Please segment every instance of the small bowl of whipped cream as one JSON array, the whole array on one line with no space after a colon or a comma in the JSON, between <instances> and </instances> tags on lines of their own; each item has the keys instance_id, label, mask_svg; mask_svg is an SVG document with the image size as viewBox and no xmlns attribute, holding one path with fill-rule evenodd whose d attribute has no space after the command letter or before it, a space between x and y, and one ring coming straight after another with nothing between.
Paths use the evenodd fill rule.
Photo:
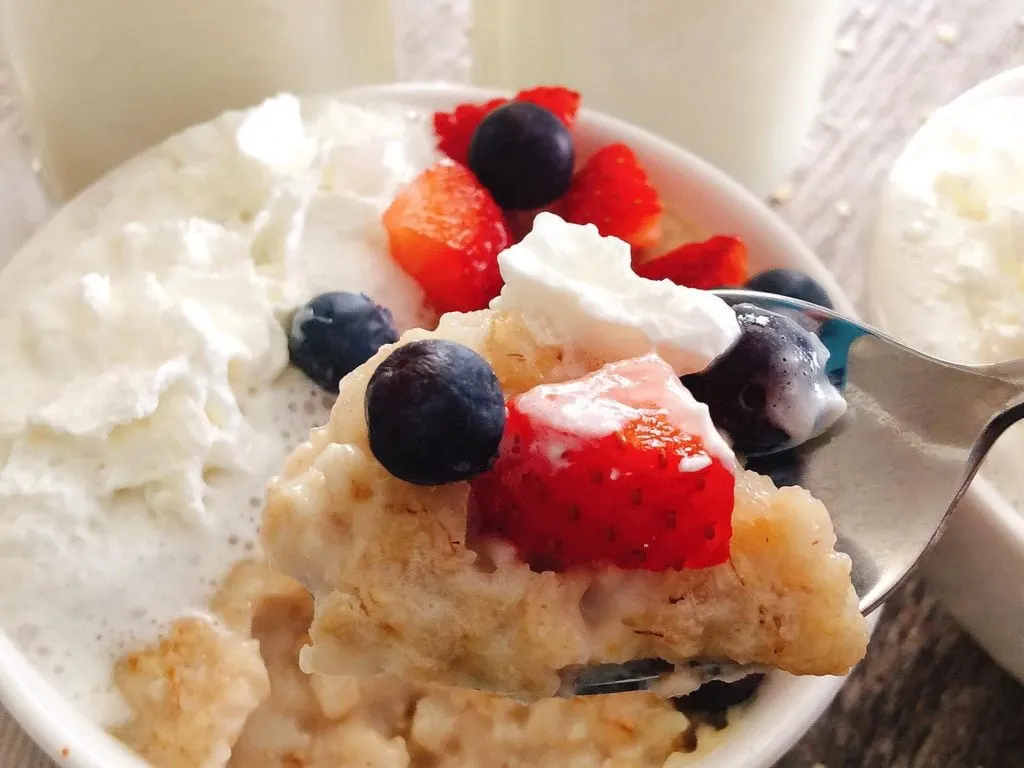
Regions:
<instances>
[{"instance_id":1,"label":"small bowl of whipped cream","mask_svg":"<svg viewBox=\"0 0 1024 768\"><path fill-rule=\"evenodd\" d=\"M869 273L871 319L897 338L935 356L960 362L980 364L1024 357L1024 70L1023 66L1004 73L973 88L935 113L909 142L892 169L881 195ZM922 569L947 607L1000 664L1024 682L1024 579L1024 474L1019 470L1024 447L1024 424L1011 428L996 445L966 500L953 517L948 530L926 561Z\"/></svg>"}]
</instances>

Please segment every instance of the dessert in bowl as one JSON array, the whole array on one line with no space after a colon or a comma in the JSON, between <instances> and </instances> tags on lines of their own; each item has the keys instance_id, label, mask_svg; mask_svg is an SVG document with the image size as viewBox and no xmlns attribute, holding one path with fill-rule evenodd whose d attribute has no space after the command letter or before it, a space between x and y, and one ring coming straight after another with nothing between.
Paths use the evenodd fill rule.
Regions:
<instances>
[{"instance_id":1,"label":"dessert in bowl","mask_svg":"<svg viewBox=\"0 0 1024 768\"><path fill-rule=\"evenodd\" d=\"M676 377L699 375L741 337L740 319L728 308L694 289L640 277L665 272L730 283L746 247L754 268L793 266L819 278L842 310L842 296L793 235L728 179L668 144L608 118L581 112L571 137L580 155L567 169L569 188L551 192L566 219L593 219L615 239L547 213L519 243L500 208L475 174L441 156L460 153L457 109L439 143L429 114L495 96L465 89L394 87L301 101L286 96L192 129L127 164L66 207L3 273L11 392L4 414L7 457L0 485L10 526L3 566L19 589L4 593L6 632L35 669L92 721L109 730L155 765L416 764L486 765L494 751L532 762L710 765L740 754L748 765L769 764L796 738L836 691L838 680L769 674L754 700L718 740L668 702L648 693L569 699L549 698L562 667L658 654L679 662L703 654L815 675L844 672L862 655L867 636L825 510L798 489L781 489L736 467L731 449ZM475 528L489 534L469 544L468 478L478 499L498 498L508 484L494 481L514 452L478 463L441 461L458 434L436 447L441 476L429 451L408 465L387 452L416 440L374 442L366 420L393 418L412 397L385 398L377 409L364 394L376 370L413 345L454 345L460 381L486 381L513 415L539 387L581 386L613 412L670 412L676 474L722 490L726 502L692 505L712 532L699 547L655 569L636 562L634 551L655 552L659 541L543 564L521 539L502 534L484 502ZM103 729L48 719L32 693L40 683L15 658L4 680L4 700L52 753L85 766L120 764ZM581 312L580 291L592 284L577 260L590 253L610 279L598 295L621 298L636 287L636 303L619 313ZM669 586L684 607L647 620L616 612L626 591L640 607ZM610 610L600 632L581 623L580 600L599 580L608 593L588 602ZM614 198L592 193L624 166L634 181L623 216ZM441 653L425 641L443 625L445 615L466 641L461 654ZM349 610L360 573L365 587L392 614ZM657 393L636 402L599 386L602 374ZM340 350L317 327L356 320L358 330ZM665 222L667 255L652 247L661 204L687 224ZM552 279L539 281L524 266L547 247ZM549 338L529 324L530 301L548 321ZM491 440L510 435L503 408L499 422ZM431 238L429 227L451 227L451 237ZM743 580L766 574L760 591ZM264 512L263 488L277 473ZM724 607L717 629L707 614Z\"/></svg>"}]
</instances>

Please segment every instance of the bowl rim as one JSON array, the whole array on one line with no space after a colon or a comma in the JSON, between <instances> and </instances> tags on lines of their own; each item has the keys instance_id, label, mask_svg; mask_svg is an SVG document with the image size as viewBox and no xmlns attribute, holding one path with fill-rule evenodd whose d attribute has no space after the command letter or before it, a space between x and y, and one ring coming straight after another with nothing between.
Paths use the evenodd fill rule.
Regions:
<instances>
[{"instance_id":1,"label":"bowl rim","mask_svg":"<svg viewBox=\"0 0 1024 768\"><path fill-rule=\"evenodd\" d=\"M83 716L50 687L0 631L0 701L40 748L69 768L144 768L148 765ZM709 194L741 210L736 214L756 230L773 252L787 254L787 266L805 271L821 283L833 299L837 311L855 316L855 308L835 279L787 223L737 181L685 149L625 121L584 107L580 112L579 125L611 134L643 153L665 159L672 177L688 178L706 188ZM828 706L847 678L843 677L782 677L792 689L781 694L787 705L771 713L770 723L740 731L691 764L696 768L716 768L741 764L751 768L769 768L800 739ZM319 96L358 103L397 102L424 110L447 109L458 103L510 95L505 91L457 84L433 83L395 83L344 89ZM881 610L868 617L873 631ZM66 205L88 192L91 186Z\"/></svg>"}]
</instances>

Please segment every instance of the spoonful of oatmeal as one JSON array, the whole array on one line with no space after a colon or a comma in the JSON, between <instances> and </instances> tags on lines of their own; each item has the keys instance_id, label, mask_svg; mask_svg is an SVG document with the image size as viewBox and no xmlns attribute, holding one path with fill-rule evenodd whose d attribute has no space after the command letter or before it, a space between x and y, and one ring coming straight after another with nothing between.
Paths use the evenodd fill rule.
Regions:
<instances>
[{"instance_id":1,"label":"spoonful of oatmeal","mask_svg":"<svg viewBox=\"0 0 1024 768\"><path fill-rule=\"evenodd\" d=\"M797 321L803 329L816 335L828 352L825 372L849 405L843 417L825 436L790 446L781 433L776 441L746 439L747 466L772 475L783 485L798 482L828 507L838 540L837 548L852 558L851 579L864 615L874 610L905 578L940 533L947 518L962 498L990 448L1007 428L1024 416L1024 366L1018 361L982 366L957 365L924 355L875 330L816 305L793 299L741 291L718 291L718 295L735 306L738 316L766 328L781 316ZM601 693L651 687L659 691L676 674L675 686L711 679L733 680L758 670L732 664L694 663L679 669L658 658L621 665L605 665L584 670L573 681L574 693ZM736 419L758 420L770 415L771 388L737 364L715 381L699 376L689 378L690 390L710 405L715 424L748 435Z\"/></svg>"},{"instance_id":2,"label":"spoonful of oatmeal","mask_svg":"<svg viewBox=\"0 0 1024 768\"><path fill-rule=\"evenodd\" d=\"M801 488L777 488L768 477L743 470L737 458L745 443L717 431L713 411L695 395L699 385L653 351L601 361L575 356L540 340L518 312L499 308L469 315L447 315L435 332L412 331L343 379L330 421L295 452L269 491L261 535L274 565L308 585L318 605L302 667L318 674L391 674L501 693L527 700L558 695L568 670L652 658L691 668L696 678L722 675L692 667L692 659L726 660L807 674L843 674L863 656L868 630L850 581L850 560L837 551L827 508ZM716 366L728 366L731 354L748 355L743 339L768 327L776 376L792 384L785 392L766 391L763 406L774 414L747 437L783 447L818 434L843 413L844 403L824 374L825 349L790 320L778 320L794 338L774 339L779 323L746 322L723 303L734 329L732 350L702 372L713 391ZM817 414L795 413L790 394L815 399Z\"/></svg>"},{"instance_id":3,"label":"spoonful of oatmeal","mask_svg":"<svg viewBox=\"0 0 1024 768\"><path fill-rule=\"evenodd\" d=\"M634 273L628 244L542 213L528 236L498 255L504 287L486 311L444 314L436 331L412 330L343 377L329 421L295 451L269 489L261 535L271 563L307 586L317 603L302 668L322 675L394 675L529 699L598 691L590 671L616 672L618 689L631 680L668 697L711 680L767 668L808 675L842 675L864 656L868 635L866 618L924 552L996 435L1019 414L1005 408L1018 386L1000 372L943 365L819 307L756 293L699 291ZM657 665L640 670L612 666L639 662Z\"/></svg>"}]
</instances>

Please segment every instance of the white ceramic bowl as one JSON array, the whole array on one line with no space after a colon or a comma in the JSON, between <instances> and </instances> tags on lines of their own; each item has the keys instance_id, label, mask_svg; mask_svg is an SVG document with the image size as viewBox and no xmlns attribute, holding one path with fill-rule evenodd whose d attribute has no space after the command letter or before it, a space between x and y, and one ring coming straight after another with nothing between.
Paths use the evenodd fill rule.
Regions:
<instances>
[{"instance_id":1,"label":"white ceramic bowl","mask_svg":"<svg viewBox=\"0 0 1024 768\"><path fill-rule=\"evenodd\" d=\"M922 572L947 608L989 653L993 658L1024 683L1024 516L1010 505L983 476L975 480L966 498L953 515L946 531L922 564ZM935 112L909 142L896 162L896 168L929 140L938 124L946 124L968 111L980 100L1005 96L1024 98L1024 67L1018 67L982 83ZM897 291L883 290L886 271L884 261L893 255L876 246L871 257L869 284L880 286L869 291L869 306L873 321L885 330L894 311Z\"/></svg>"},{"instance_id":2,"label":"white ceramic bowl","mask_svg":"<svg viewBox=\"0 0 1024 768\"><path fill-rule=\"evenodd\" d=\"M852 312L852 306L826 270L801 241L775 214L738 184L703 161L660 138L615 119L583 109L578 122L577 139L582 151L616 141L625 141L637 152L670 211L679 212L709 234L717 231L740 235L749 245L753 270L785 266L805 271L821 283L832 296L839 312ZM733 724L715 749L687 764L696 768L769 768L806 732L835 695L845 679L839 677L803 678L771 674L745 716ZM56 695L0 634L0 698L36 741L51 755L70 768L142 768L143 764L104 732L84 720ZM457 103L492 98L496 92L459 86L403 84L347 90L342 97L362 102L399 101L421 109L449 108Z\"/></svg>"}]
</instances>

